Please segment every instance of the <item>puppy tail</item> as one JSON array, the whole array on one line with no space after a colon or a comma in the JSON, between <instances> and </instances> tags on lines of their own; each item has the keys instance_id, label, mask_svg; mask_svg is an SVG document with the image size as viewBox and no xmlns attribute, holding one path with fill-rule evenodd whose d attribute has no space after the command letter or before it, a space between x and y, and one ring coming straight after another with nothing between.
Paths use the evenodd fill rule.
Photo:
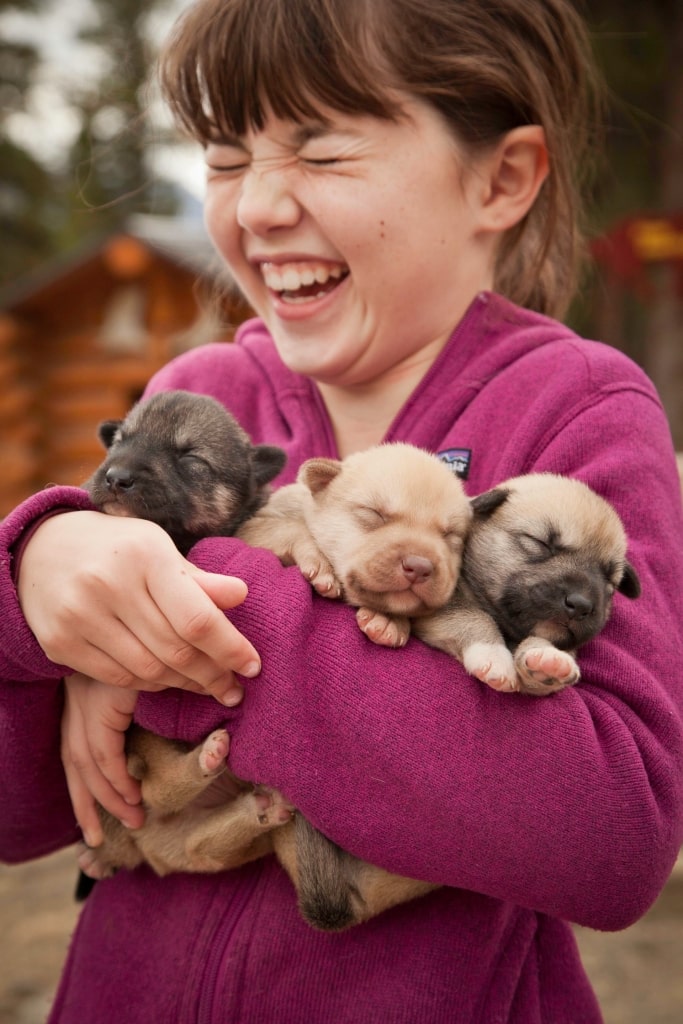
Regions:
<instances>
[{"instance_id":1,"label":"puppy tail","mask_svg":"<svg viewBox=\"0 0 683 1024\"><path fill-rule=\"evenodd\" d=\"M339 847L317 830L300 814L295 819L298 877L299 905L303 917L312 927L326 931L341 931L363 919L357 908L364 903L354 879L360 865L359 861Z\"/></svg>"}]
</instances>

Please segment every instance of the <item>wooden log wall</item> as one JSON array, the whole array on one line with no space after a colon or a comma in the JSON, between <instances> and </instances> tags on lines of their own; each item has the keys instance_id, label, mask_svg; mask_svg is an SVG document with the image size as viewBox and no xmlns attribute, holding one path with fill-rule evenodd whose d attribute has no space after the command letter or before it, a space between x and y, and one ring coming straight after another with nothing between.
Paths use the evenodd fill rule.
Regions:
<instances>
[{"instance_id":1,"label":"wooden log wall","mask_svg":"<svg viewBox=\"0 0 683 1024\"><path fill-rule=\"evenodd\" d=\"M101 460L104 452L97 437L97 426L102 419L122 418L141 394L150 377L180 351L207 338L194 338L205 312L196 273L150 251L140 241L123 236L114 240L91 260L0 313L0 518L32 493L52 483L81 485ZM211 334L212 340L229 340L237 326L251 311L237 296L224 302L223 318L227 326ZM107 323L120 299L124 316L139 308L139 324Z\"/></svg>"}]
</instances>

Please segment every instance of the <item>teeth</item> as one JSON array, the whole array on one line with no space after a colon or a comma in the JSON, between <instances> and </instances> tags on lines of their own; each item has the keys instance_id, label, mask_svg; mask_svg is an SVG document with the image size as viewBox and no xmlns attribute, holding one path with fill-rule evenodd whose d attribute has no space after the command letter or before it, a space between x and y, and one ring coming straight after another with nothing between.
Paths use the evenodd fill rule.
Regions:
<instances>
[{"instance_id":1,"label":"teeth","mask_svg":"<svg viewBox=\"0 0 683 1024\"><path fill-rule=\"evenodd\" d=\"M339 280L346 272L345 268L340 265L317 264L306 263L277 266L271 263L262 263L261 270L265 283L272 290L282 292L295 292L304 287L309 287L315 283L325 285L330 279Z\"/></svg>"}]
</instances>

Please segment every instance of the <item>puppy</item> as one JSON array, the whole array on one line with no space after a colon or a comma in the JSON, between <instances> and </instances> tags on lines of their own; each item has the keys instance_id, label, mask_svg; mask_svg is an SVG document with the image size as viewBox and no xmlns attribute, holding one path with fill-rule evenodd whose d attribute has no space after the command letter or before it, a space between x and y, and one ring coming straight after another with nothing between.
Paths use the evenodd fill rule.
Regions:
<instances>
[{"instance_id":1,"label":"puppy","mask_svg":"<svg viewBox=\"0 0 683 1024\"><path fill-rule=\"evenodd\" d=\"M352 455L343 461L315 458L303 464L295 484L281 488L266 505L240 529L240 536L251 544L274 550L284 564L296 564L323 596L340 597L357 608L358 622L369 637L384 645L403 646L410 635L411 623L445 605L455 589L472 512L459 479L438 458L409 444L395 443L380 445Z\"/></svg>"},{"instance_id":2,"label":"puppy","mask_svg":"<svg viewBox=\"0 0 683 1024\"><path fill-rule=\"evenodd\" d=\"M255 445L222 405L211 397L171 390L136 405L124 420L102 422L98 434L108 452L103 462L84 485L96 507L109 514L150 519L165 528L183 554L201 537L232 534L269 499L269 483L285 465L285 453L275 446ZM145 859L160 875L177 870L218 871L273 851L266 830L291 819L291 810L279 795L257 790L226 772L226 759L229 743L226 730L217 730L196 747L163 739L134 725L127 731L126 746L129 773L141 781L147 821L140 830L127 830L100 806L99 811L105 835L104 845L82 853L78 863L91 878L103 877L120 867L134 867ZM220 774L217 806L202 806L202 795ZM87 894L87 883L80 882L79 894Z\"/></svg>"},{"instance_id":3,"label":"puppy","mask_svg":"<svg viewBox=\"0 0 683 1024\"><path fill-rule=\"evenodd\" d=\"M238 531L249 543L274 550L284 564L295 564L323 596L343 599L356 608L358 625L374 642L397 647L406 643L411 631L448 602L456 586L472 512L460 481L442 461L410 444L382 444L342 460L312 459L302 465L296 483L282 488ZM302 916L317 929L338 931L368 919L386 909L435 889L435 885L394 875L349 854L314 829L300 814L292 823L272 833L274 849L296 884Z\"/></svg>"},{"instance_id":4,"label":"puppy","mask_svg":"<svg viewBox=\"0 0 683 1024\"><path fill-rule=\"evenodd\" d=\"M106 458L84 485L96 506L108 514L136 517L151 520L167 531L181 552L185 555L197 540L211 535L232 535L243 522L265 503L269 495L267 485L283 468L287 456L280 448L264 445L252 445L247 435L222 405L212 397L170 390L135 405L124 420L104 421L99 428L99 436L107 451Z\"/></svg>"},{"instance_id":5,"label":"puppy","mask_svg":"<svg viewBox=\"0 0 683 1024\"><path fill-rule=\"evenodd\" d=\"M515 691L542 696L576 683L581 676L574 655L578 648L602 630L610 614L615 592L633 600L641 593L638 575L626 558L627 540L622 523L614 508L582 482L552 474L533 474L512 479L472 500L474 517L466 544L458 586L447 606L415 624L415 632L422 640L457 657L471 674L498 690Z\"/></svg>"}]
</instances>

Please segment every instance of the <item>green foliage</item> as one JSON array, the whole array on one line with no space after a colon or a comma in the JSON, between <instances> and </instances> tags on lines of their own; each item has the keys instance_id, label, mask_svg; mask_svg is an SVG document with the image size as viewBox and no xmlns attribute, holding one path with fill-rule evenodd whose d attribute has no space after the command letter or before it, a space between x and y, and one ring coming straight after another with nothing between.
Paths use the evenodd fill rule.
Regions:
<instances>
[{"instance_id":1,"label":"green foliage","mask_svg":"<svg viewBox=\"0 0 683 1024\"><path fill-rule=\"evenodd\" d=\"M81 29L80 38L101 49L101 72L97 81L74 89L66 98L81 127L60 165L45 167L9 131L10 116L26 110L41 66L37 48L29 43L0 42L0 99L4 117L0 124L0 154L4 177L0 185L0 228L3 244L0 254L0 283L8 283L32 270L51 257L71 249L122 225L132 212L172 212L175 202L168 189L153 183L147 160L151 141L148 113L147 80L154 61L153 41L149 41L145 23L153 10L168 7L171 0L92 0L93 19ZM44 0L0 1L0 12L16 9L40 11Z\"/></svg>"}]
</instances>

